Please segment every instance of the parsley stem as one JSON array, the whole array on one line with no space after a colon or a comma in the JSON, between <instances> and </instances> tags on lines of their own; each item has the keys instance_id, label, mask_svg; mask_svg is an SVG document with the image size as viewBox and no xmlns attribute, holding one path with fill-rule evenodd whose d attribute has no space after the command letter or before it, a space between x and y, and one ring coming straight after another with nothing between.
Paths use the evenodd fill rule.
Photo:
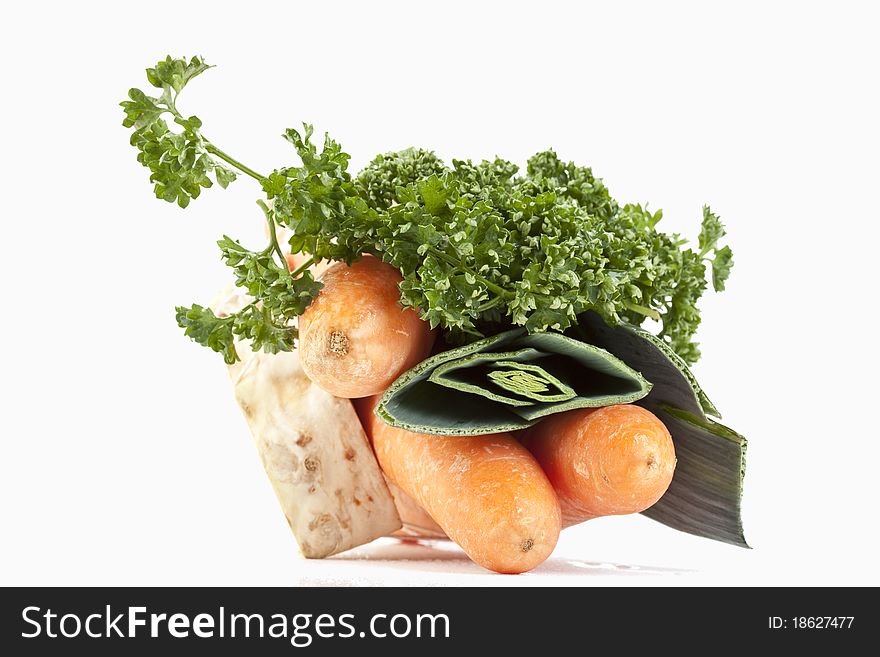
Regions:
<instances>
[{"instance_id":1,"label":"parsley stem","mask_svg":"<svg viewBox=\"0 0 880 657\"><path fill-rule=\"evenodd\" d=\"M272 248L279 257L282 265L287 269L287 261L285 255L281 249L277 239L276 226L274 219L270 210L267 205L262 199L258 199L257 203L263 211L267 221Z\"/></svg>"},{"instance_id":2,"label":"parsley stem","mask_svg":"<svg viewBox=\"0 0 880 657\"><path fill-rule=\"evenodd\" d=\"M198 135L203 142L206 150L211 153L222 159L242 172L262 183L266 178L233 158L217 147L199 132ZM176 108L176 97L169 101L166 110L178 119L183 119L183 115Z\"/></svg>"},{"instance_id":3,"label":"parsley stem","mask_svg":"<svg viewBox=\"0 0 880 657\"><path fill-rule=\"evenodd\" d=\"M205 149L236 168L240 171L261 182L267 178L261 175L233 158L217 147L205 138Z\"/></svg>"},{"instance_id":4,"label":"parsley stem","mask_svg":"<svg viewBox=\"0 0 880 657\"><path fill-rule=\"evenodd\" d=\"M315 256L311 256L293 271L291 273L291 278L296 278L316 262Z\"/></svg>"},{"instance_id":5,"label":"parsley stem","mask_svg":"<svg viewBox=\"0 0 880 657\"><path fill-rule=\"evenodd\" d=\"M629 301L624 301L623 303L624 307L631 311L659 321L661 317L658 311Z\"/></svg>"},{"instance_id":6,"label":"parsley stem","mask_svg":"<svg viewBox=\"0 0 880 657\"><path fill-rule=\"evenodd\" d=\"M429 252L458 268L464 272L469 274L482 283L491 291L500 297L506 299L512 299L515 295L511 292L492 282L473 271L460 261L433 247L427 247Z\"/></svg>"},{"instance_id":7,"label":"parsley stem","mask_svg":"<svg viewBox=\"0 0 880 657\"><path fill-rule=\"evenodd\" d=\"M498 303L502 301L502 296L496 296L491 299L483 304L477 307L477 312L482 313L498 305Z\"/></svg>"}]
</instances>

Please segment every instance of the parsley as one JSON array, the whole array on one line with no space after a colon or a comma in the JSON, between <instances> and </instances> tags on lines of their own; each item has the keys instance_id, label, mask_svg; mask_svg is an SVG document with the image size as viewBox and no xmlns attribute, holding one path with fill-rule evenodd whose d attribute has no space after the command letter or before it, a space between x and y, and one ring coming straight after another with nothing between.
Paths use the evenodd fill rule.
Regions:
<instances>
[{"instance_id":1,"label":"parsley","mask_svg":"<svg viewBox=\"0 0 880 657\"><path fill-rule=\"evenodd\" d=\"M178 322L190 338L223 354L228 363L236 359L234 339L250 338L254 348L273 352L292 349L297 334L292 321L305 310L320 288L306 267L321 258L351 262L366 253L380 257L402 271L401 304L419 309L424 320L443 329L449 342L462 342L523 325L529 332L564 331L585 311L594 310L611 325L623 322L640 325L649 317L661 323L660 337L689 363L700 358L693 337L701 320L696 304L707 287L707 265L714 290L722 291L733 263L730 247L718 245L726 233L719 218L706 206L695 251L682 238L655 230L663 214L632 204L620 206L591 169L563 161L552 150L533 155L522 175L516 165L501 159L476 163L454 159L450 167L430 151L414 148L378 156L355 177L348 172L349 156L327 135L318 149L311 126L283 133L301 158L302 166L278 168L265 177L232 158L204 137L198 117L185 117L177 108L178 95L188 82L209 68L202 59L166 59L146 71L149 82L163 93L155 98L133 88L122 105L139 161L150 170L156 196L184 207L215 181L224 189L240 172L258 180L270 204L260 202L270 229L270 245L254 252L225 236L219 243L223 259L255 301L237 314L221 318L199 305L178 309ZM290 250L311 256L304 266L291 274L275 237L276 224L291 229ZM164 121L171 116L175 130Z\"/></svg>"},{"instance_id":2,"label":"parsley","mask_svg":"<svg viewBox=\"0 0 880 657\"><path fill-rule=\"evenodd\" d=\"M217 161L226 160L241 171L256 175L224 154L203 137L200 131L202 123L197 116L184 117L177 109L176 101L179 94L189 81L210 68L200 57L194 57L188 62L184 59L169 58L146 70L148 80L152 86L162 90L160 97L147 96L143 91L134 88L129 91L129 100L120 103L125 112L124 127L134 128L130 142L139 152L138 161L150 170L156 196L170 202L176 202L183 208L200 195L201 189L211 187L214 179L224 189L236 178L235 172ZM169 114L180 130L173 132L162 117Z\"/></svg>"}]
</instances>

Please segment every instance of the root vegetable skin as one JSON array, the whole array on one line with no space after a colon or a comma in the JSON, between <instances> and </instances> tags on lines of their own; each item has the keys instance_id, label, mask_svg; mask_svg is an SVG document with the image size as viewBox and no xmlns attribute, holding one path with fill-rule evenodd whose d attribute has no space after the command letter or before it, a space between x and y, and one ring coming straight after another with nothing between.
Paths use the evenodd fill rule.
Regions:
<instances>
[{"instance_id":1,"label":"root vegetable skin","mask_svg":"<svg viewBox=\"0 0 880 657\"><path fill-rule=\"evenodd\" d=\"M559 503L553 488L537 462L510 433L468 437L439 437L414 433L392 427L371 414L369 431L377 458L387 477L426 510L448 536L461 546L471 559L483 567L501 573L521 573L535 568L549 556L556 544L561 527Z\"/></svg>"},{"instance_id":2,"label":"root vegetable skin","mask_svg":"<svg viewBox=\"0 0 880 657\"><path fill-rule=\"evenodd\" d=\"M338 397L355 398L370 396L383 391L403 372L428 356L436 334L412 309L403 309L399 303L401 275L395 268L374 257L366 256L349 266L339 262L328 268L320 278L324 287L299 320L299 351L303 368L310 379L326 391Z\"/></svg>"},{"instance_id":3,"label":"root vegetable skin","mask_svg":"<svg viewBox=\"0 0 880 657\"><path fill-rule=\"evenodd\" d=\"M558 495L562 512L563 526L567 527L600 516L629 514L643 511L658 501L666 491L672 479L676 461L672 438L664 424L652 413L638 406L616 405L597 409L574 410L548 417L523 433L522 441L541 464Z\"/></svg>"},{"instance_id":4,"label":"root vegetable skin","mask_svg":"<svg viewBox=\"0 0 880 657\"><path fill-rule=\"evenodd\" d=\"M323 558L366 543L399 530L401 522L392 496L351 403L331 396L312 383L303 373L296 351L276 354L254 353L240 342L238 348L244 359L228 368L237 400L246 418L265 470L302 553L306 558ZM238 308L247 301L234 293L214 304L217 315L225 315L224 308Z\"/></svg>"}]
</instances>

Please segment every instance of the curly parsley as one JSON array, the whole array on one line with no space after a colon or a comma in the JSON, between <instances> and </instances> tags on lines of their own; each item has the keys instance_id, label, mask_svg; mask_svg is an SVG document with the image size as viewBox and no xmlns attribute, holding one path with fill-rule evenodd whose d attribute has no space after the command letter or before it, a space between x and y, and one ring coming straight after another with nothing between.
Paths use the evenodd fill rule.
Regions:
<instances>
[{"instance_id":1,"label":"curly parsley","mask_svg":"<svg viewBox=\"0 0 880 657\"><path fill-rule=\"evenodd\" d=\"M562 161L550 150L532 156L523 175L515 164L499 159L477 163L455 160L450 167L430 151L414 148L378 156L354 178L348 171L349 157L329 135L318 149L310 125L283 133L299 155L303 166L278 168L265 177L224 153L203 136L199 118L183 116L177 109L178 95L188 82L209 68L202 59L166 59L146 71L149 82L163 93L155 98L133 88L122 105L139 161L150 170L156 196L184 207L215 181L224 189L240 172L258 180L270 204L260 203L270 228L270 244L261 251L250 251L226 236L218 243L225 262L235 271L236 281L255 301L237 314L222 318L200 305L177 308L178 323L193 340L223 354L227 362L236 361L235 338L251 339L254 348L274 352L293 349L296 333L293 323L321 289L306 267L321 258L351 262L366 253L380 257L402 271L401 304L419 309L424 320L443 329L451 341L463 341L520 325L532 332L562 331L576 323L579 314L592 309L612 325L623 321L638 325L649 317L661 322L660 336L687 362L697 361L700 353L693 337L701 319L696 304L707 287L707 264L714 290L722 291L733 263L730 247L718 245L726 233L720 219L705 206L697 250L686 248L684 239L655 230L663 214L635 205L619 205L591 169ZM291 251L311 256L299 270L290 273L274 231L276 224L291 229ZM164 119L168 115L177 127L173 131Z\"/></svg>"}]
</instances>

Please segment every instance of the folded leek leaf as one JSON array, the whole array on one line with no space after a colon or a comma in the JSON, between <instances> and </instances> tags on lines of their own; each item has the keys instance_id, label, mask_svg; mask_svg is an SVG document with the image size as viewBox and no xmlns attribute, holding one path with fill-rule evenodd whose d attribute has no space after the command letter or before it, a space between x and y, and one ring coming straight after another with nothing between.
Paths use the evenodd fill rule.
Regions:
<instances>
[{"instance_id":1,"label":"folded leek leaf","mask_svg":"<svg viewBox=\"0 0 880 657\"><path fill-rule=\"evenodd\" d=\"M671 487L656 504L644 512L647 516L679 530L748 548L742 527L741 502L747 441L744 437L707 416L721 417L719 412L706 395L686 365L661 339L639 328L625 325L610 327L597 315L588 312L580 317L577 335L608 350L651 381L654 387L638 404L652 411L666 424L674 440L678 460Z\"/></svg>"},{"instance_id":2,"label":"folded leek leaf","mask_svg":"<svg viewBox=\"0 0 880 657\"><path fill-rule=\"evenodd\" d=\"M524 329L515 329L433 356L401 375L389 388L379 402L376 412L388 424L416 432L437 435L476 435L527 428L544 416L576 408L596 407L637 401L647 395L652 386L642 375L602 348L556 333L537 333L529 335Z\"/></svg>"},{"instance_id":3,"label":"folded leek leaf","mask_svg":"<svg viewBox=\"0 0 880 657\"><path fill-rule=\"evenodd\" d=\"M638 371L654 385L649 401L656 405L661 403L684 410L703 418L708 414L721 419L720 413L704 392L684 361L660 338L641 328L627 325L612 327L593 312L580 315L576 336L609 351Z\"/></svg>"},{"instance_id":4,"label":"folded leek leaf","mask_svg":"<svg viewBox=\"0 0 880 657\"><path fill-rule=\"evenodd\" d=\"M740 504L745 465L746 439L724 426L669 407L662 407L653 410L666 425L674 439L677 459L675 474L671 485L660 501L645 511L645 515L675 529L748 548L742 528Z\"/></svg>"}]
</instances>

